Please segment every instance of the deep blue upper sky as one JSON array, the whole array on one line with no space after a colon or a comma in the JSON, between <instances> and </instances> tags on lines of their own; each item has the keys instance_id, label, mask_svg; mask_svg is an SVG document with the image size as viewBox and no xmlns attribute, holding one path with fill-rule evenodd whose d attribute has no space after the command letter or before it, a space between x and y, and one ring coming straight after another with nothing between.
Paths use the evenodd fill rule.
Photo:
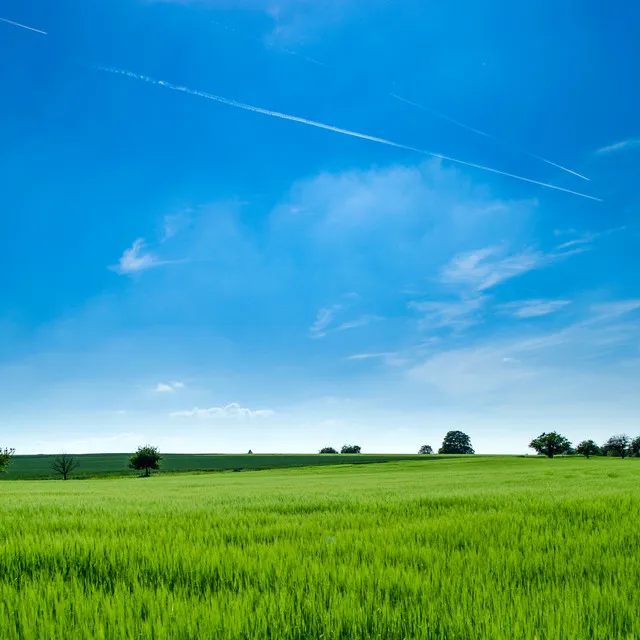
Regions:
<instances>
[{"instance_id":1,"label":"deep blue upper sky","mask_svg":"<svg viewBox=\"0 0 640 640\"><path fill-rule=\"evenodd\" d=\"M538 432L558 428L574 440L640 430L640 282L637 178L640 170L637 64L640 9L630 2L449 2L326 0L213 0L170 2L104 0L88 3L5 0L0 11L0 213L2 220L0 323L0 444L23 452L128 450L146 440L175 451L308 451L353 440L367 451L412 451L426 443L436 446L449 428L466 430L479 452L521 452ZM395 147L216 102L198 92L392 141ZM418 148L594 197L599 201L403 149Z\"/></svg>"}]
</instances>

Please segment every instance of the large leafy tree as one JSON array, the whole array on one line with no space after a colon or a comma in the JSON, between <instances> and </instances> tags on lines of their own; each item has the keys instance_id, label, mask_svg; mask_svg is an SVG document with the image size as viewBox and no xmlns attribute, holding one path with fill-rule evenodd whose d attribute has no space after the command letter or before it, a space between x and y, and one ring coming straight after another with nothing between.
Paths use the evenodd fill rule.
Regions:
<instances>
[{"instance_id":1,"label":"large leafy tree","mask_svg":"<svg viewBox=\"0 0 640 640\"><path fill-rule=\"evenodd\" d=\"M587 458L601 454L600 453L600 447L592 440L585 440L576 445L575 452L578 454L583 455Z\"/></svg>"},{"instance_id":2,"label":"large leafy tree","mask_svg":"<svg viewBox=\"0 0 640 640\"><path fill-rule=\"evenodd\" d=\"M130 457L129 463L129 467L136 470L145 471L145 477L149 477L152 470L156 470L159 469L159 464L162 457L157 447L148 445L141 447Z\"/></svg>"},{"instance_id":3,"label":"large leafy tree","mask_svg":"<svg viewBox=\"0 0 640 640\"><path fill-rule=\"evenodd\" d=\"M553 431L548 433L544 432L530 442L529 447L537 451L538 454L542 454L552 459L556 455L567 453L571 451L571 444L568 439L557 432Z\"/></svg>"},{"instance_id":4,"label":"large leafy tree","mask_svg":"<svg viewBox=\"0 0 640 640\"><path fill-rule=\"evenodd\" d=\"M438 452L440 454L474 454L475 452L471 445L470 437L462 431L449 431L445 436L441 447Z\"/></svg>"},{"instance_id":5,"label":"large leafy tree","mask_svg":"<svg viewBox=\"0 0 640 640\"><path fill-rule=\"evenodd\" d=\"M15 452L15 449L11 448L4 448L4 449L0 447L0 472L4 472L8 467L10 463L11 459Z\"/></svg>"},{"instance_id":6,"label":"large leafy tree","mask_svg":"<svg viewBox=\"0 0 640 640\"><path fill-rule=\"evenodd\" d=\"M605 444L606 449L608 454L623 458L630 454L630 448L631 442L629 437L625 434L619 434L611 437Z\"/></svg>"}]
</instances>

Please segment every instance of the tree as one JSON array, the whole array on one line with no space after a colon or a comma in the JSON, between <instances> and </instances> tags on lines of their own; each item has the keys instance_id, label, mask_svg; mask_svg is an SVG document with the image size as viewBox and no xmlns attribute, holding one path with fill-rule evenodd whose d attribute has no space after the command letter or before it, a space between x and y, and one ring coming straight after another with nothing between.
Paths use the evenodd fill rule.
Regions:
<instances>
[{"instance_id":1,"label":"tree","mask_svg":"<svg viewBox=\"0 0 640 640\"><path fill-rule=\"evenodd\" d=\"M15 449L11 448L4 448L4 449L0 447L0 473L6 471L10 463L11 459L15 452Z\"/></svg>"},{"instance_id":2,"label":"tree","mask_svg":"<svg viewBox=\"0 0 640 640\"><path fill-rule=\"evenodd\" d=\"M625 434L620 434L611 437L605 444L608 453L612 455L620 457L624 459L630 452L630 438Z\"/></svg>"},{"instance_id":3,"label":"tree","mask_svg":"<svg viewBox=\"0 0 640 640\"><path fill-rule=\"evenodd\" d=\"M584 440L577 445L575 449L575 453L583 455L587 458L591 456L595 456L600 454L600 447L592 440Z\"/></svg>"},{"instance_id":4,"label":"tree","mask_svg":"<svg viewBox=\"0 0 640 640\"><path fill-rule=\"evenodd\" d=\"M78 467L78 460L72 455L63 452L55 458L52 464L52 468L55 473L62 476L63 480L67 480L69 475Z\"/></svg>"},{"instance_id":5,"label":"tree","mask_svg":"<svg viewBox=\"0 0 640 640\"><path fill-rule=\"evenodd\" d=\"M150 477L151 471L159 469L159 463L162 457L157 447L147 445L143 447L139 447L137 451L130 457L129 463L129 467L136 470L145 470L145 477Z\"/></svg>"},{"instance_id":6,"label":"tree","mask_svg":"<svg viewBox=\"0 0 640 640\"><path fill-rule=\"evenodd\" d=\"M568 453L571 449L571 444L567 438L554 431L549 433L544 432L539 436L530 442L529 447L537 451L538 454L543 454L552 459L555 455Z\"/></svg>"},{"instance_id":7,"label":"tree","mask_svg":"<svg viewBox=\"0 0 640 640\"><path fill-rule=\"evenodd\" d=\"M251 449L248 451L248 455L253 455L253 451Z\"/></svg>"},{"instance_id":8,"label":"tree","mask_svg":"<svg viewBox=\"0 0 640 640\"><path fill-rule=\"evenodd\" d=\"M636 457L640 457L640 436L636 437L632 441L630 446L631 454Z\"/></svg>"},{"instance_id":9,"label":"tree","mask_svg":"<svg viewBox=\"0 0 640 640\"><path fill-rule=\"evenodd\" d=\"M470 439L468 435L460 431L449 431L445 436L441 447L438 452L440 454L475 454L474 449L472 448Z\"/></svg>"},{"instance_id":10,"label":"tree","mask_svg":"<svg viewBox=\"0 0 640 640\"><path fill-rule=\"evenodd\" d=\"M433 454L433 450L431 446L429 445L425 445L421 446L418 453L424 455Z\"/></svg>"},{"instance_id":11,"label":"tree","mask_svg":"<svg viewBox=\"0 0 640 640\"><path fill-rule=\"evenodd\" d=\"M356 445L344 445L341 450L342 455L343 454L360 454L361 452L361 447Z\"/></svg>"},{"instance_id":12,"label":"tree","mask_svg":"<svg viewBox=\"0 0 640 640\"><path fill-rule=\"evenodd\" d=\"M335 448L331 447L324 447L318 452L321 454L338 454L338 452Z\"/></svg>"}]
</instances>

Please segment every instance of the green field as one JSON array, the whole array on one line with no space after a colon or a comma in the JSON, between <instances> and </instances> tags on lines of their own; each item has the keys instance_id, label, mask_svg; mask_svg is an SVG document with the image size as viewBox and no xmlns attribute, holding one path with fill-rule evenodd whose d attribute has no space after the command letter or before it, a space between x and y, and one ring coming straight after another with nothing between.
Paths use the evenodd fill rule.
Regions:
<instances>
[{"instance_id":1,"label":"green field","mask_svg":"<svg viewBox=\"0 0 640 640\"><path fill-rule=\"evenodd\" d=\"M633 639L640 638L640 459L449 458L438 456L429 461L278 470L255 473L180 475L67 482L16 481L0 483L0 634L3 640L168 638L321 640L496 639L504 640Z\"/></svg>"},{"instance_id":2,"label":"green field","mask_svg":"<svg viewBox=\"0 0 640 640\"><path fill-rule=\"evenodd\" d=\"M280 455L266 454L239 455L235 454L165 454L161 462L161 473L228 471L261 470L278 468L390 462L402 460L419 460L426 461L435 459L431 456L379 454L342 455L316 454L284 454ZM128 468L129 454L88 454L75 456L79 464L78 468L72 473L72 478L90 478L140 475ZM0 474L0 480L33 479L46 479L59 477L52 471L52 465L55 455L19 455L13 457L8 473Z\"/></svg>"}]
</instances>

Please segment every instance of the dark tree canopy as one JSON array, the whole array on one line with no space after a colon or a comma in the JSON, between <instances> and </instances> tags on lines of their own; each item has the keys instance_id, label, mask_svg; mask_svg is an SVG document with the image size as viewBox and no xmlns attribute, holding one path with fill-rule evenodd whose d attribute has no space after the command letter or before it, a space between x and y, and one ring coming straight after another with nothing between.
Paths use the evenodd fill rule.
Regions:
<instances>
[{"instance_id":1,"label":"dark tree canopy","mask_svg":"<svg viewBox=\"0 0 640 640\"><path fill-rule=\"evenodd\" d=\"M341 450L342 455L343 454L360 454L361 452L361 447L356 445L344 445Z\"/></svg>"},{"instance_id":2,"label":"dark tree canopy","mask_svg":"<svg viewBox=\"0 0 640 640\"><path fill-rule=\"evenodd\" d=\"M468 435L460 431L449 431L445 436L441 447L439 450L438 454L475 454L474 449L472 448L470 439Z\"/></svg>"},{"instance_id":3,"label":"dark tree canopy","mask_svg":"<svg viewBox=\"0 0 640 640\"><path fill-rule=\"evenodd\" d=\"M629 437L625 434L620 434L611 437L605 444L607 454L623 458L629 455L631 442Z\"/></svg>"},{"instance_id":4,"label":"dark tree canopy","mask_svg":"<svg viewBox=\"0 0 640 640\"><path fill-rule=\"evenodd\" d=\"M338 454L338 452L335 448L328 446L330 447L324 447L318 452L321 454Z\"/></svg>"},{"instance_id":5,"label":"dark tree canopy","mask_svg":"<svg viewBox=\"0 0 640 640\"><path fill-rule=\"evenodd\" d=\"M544 432L539 436L530 442L529 447L537 451L538 454L545 455L550 458L554 458L554 455L565 454L571 451L571 444L567 438L554 431L548 433Z\"/></svg>"},{"instance_id":6,"label":"dark tree canopy","mask_svg":"<svg viewBox=\"0 0 640 640\"><path fill-rule=\"evenodd\" d=\"M15 449L11 448L4 448L4 449L0 447L0 472L4 472L8 467L10 463L11 459L15 452Z\"/></svg>"},{"instance_id":7,"label":"dark tree canopy","mask_svg":"<svg viewBox=\"0 0 640 640\"><path fill-rule=\"evenodd\" d=\"M575 453L583 455L587 458L591 456L595 456L600 454L600 447L592 440L584 440L577 445L575 449Z\"/></svg>"},{"instance_id":8,"label":"dark tree canopy","mask_svg":"<svg viewBox=\"0 0 640 640\"><path fill-rule=\"evenodd\" d=\"M145 477L149 477L151 473L151 470L157 470L159 467L159 463L162 457L157 447L147 445L143 447L139 447L137 451L130 458L129 463L129 467L136 470L144 470L145 474Z\"/></svg>"},{"instance_id":9,"label":"dark tree canopy","mask_svg":"<svg viewBox=\"0 0 640 640\"><path fill-rule=\"evenodd\" d=\"M431 446L429 445L422 445L419 450L418 454L424 455L433 454L433 450Z\"/></svg>"},{"instance_id":10,"label":"dark tree canopy","mask_svg":"<svg viewBox=\"0 0 640 640\"><path fill-rule=\"evenodd\" d=\"M630 446L631 454L636 457L640 457L640 436L636 437L632 441Z\"/></svg>"},{"instance_id":11,"label":"dark tree canopy","mask_svg":"<svg viewBox=\"0 0 640 640\"><path fill-rule=\"evenodd\" d=\"M63 480L67 480L70 474L77 468L79 463L74 456L64 452L55 458L52 464L52 468L55 473L62 476Z\"/></svg>"}]
</instances>

